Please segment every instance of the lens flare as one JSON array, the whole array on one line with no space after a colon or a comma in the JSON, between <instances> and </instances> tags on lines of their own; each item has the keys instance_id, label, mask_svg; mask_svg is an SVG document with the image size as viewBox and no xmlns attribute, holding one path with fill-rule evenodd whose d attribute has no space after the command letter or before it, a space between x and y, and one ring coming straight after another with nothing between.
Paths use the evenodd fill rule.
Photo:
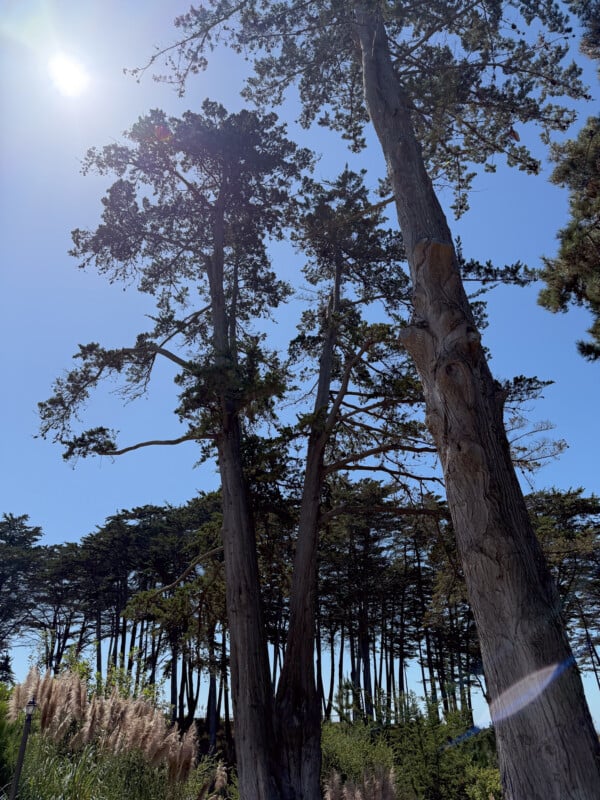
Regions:
<instances>
[{"instance_id":1,"label":"lens flare","mask_svg":"<svg viewBox=\"0 0 600 800\"><path fill-rule=\"evenodd\" d=\"M493 724L496 724L520 711L544 692L546 688L568 668L574 664L574 660L571 658L564 662L553 664L529 674L519 681L508 688L490 703L490 713Z\"/></svg>"},{"instance_id":2,"label":"lens flare","mask_svg":"<svg viewBox=\"0 0 600 800\"><path fill-rule=\"evenodd\" d=\"M492 725L497 724L517 713L538 697L564 672L576 663L572 656L562 663L555 663L532 673L511 686L490 703L489 708ZM485 724L482 720L480 724L475 724L464 733L447 742L442 749L446 749L459 745L469 738L478 734L484 729Z\"/></svg>"}]
</instances>

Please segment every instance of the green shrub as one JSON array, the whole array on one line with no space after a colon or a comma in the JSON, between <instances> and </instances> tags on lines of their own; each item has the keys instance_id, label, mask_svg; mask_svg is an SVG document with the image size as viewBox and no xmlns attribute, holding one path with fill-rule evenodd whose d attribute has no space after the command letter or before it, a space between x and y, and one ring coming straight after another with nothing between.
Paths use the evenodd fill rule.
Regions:
<instances>
[{"instance_id":1,"label":"green shrub","mask_svg":"<svg viewBox=\"0 0 600 800\"><path fill-rule=\"evenodd\" d=\"M338 773L343 781L360 782L365 775L373 775L378 769L391 770L394 764L394 754L385 737L375 726L360 722L354 723L341 722L337 723L324 723L322 732L323 776L328 777L334 772Z\"/></svg>"},{"instance_id":2,"label":"green shrub","mask_svg":"<svg viewBox=\"0 0 600 800\"><path fill-rule=\"evenodd\" d=\"M501 797L499 775L497 768L493 733L490 729L479 731L470 727L470 721L461 713L450 714L440 720L435 707L421 709L413 697L410 702L406 720L388 730L389 740L394 749L397 771L397 785L402 800L477 800Z\"/></svg>"},{"instance_id":3,"label":"green shrub","mask_svg":"<svg viewBox=\"0 0 600 800\"><path fill-rule=\"evenodd\" d=\"M467 768L467 779L466 794L469 800L501 800L502 794L499 769L492 767L481 767L473 765Z\"/></svg>"}]
</instances>

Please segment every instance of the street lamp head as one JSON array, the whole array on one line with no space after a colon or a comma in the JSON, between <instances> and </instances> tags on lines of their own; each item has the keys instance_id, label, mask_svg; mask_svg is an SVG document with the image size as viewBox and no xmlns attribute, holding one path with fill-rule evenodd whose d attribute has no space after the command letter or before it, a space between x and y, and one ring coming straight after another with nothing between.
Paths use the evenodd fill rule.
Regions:
<instances>
[{"instance_id":1,"label":"street lamp head","mask_svg":"<svg viewBox=\"0 0 600 800\"><path fill-rule=\"evenodd\" d=\"M27 703L25 708L25 712L28 718L31 718L37 706L35 699L35 697L32 697Z\"/></svg>"}]
</instances>

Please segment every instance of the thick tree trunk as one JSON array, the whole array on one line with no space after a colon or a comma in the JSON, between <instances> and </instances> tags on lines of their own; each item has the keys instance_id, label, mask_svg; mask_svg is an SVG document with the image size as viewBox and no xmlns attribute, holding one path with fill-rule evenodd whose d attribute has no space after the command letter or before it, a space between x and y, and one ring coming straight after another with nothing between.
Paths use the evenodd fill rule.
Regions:
<instances>
[{"instance_id":1,"label":"thick tree trunk","mask_svg":"<svg viewBox=\"0 0 600 800\"><path fill-rule=\"evenodd\" d=\"M245 800L275 800L280 797L275 780L278 771L273 762L272 697L267 649L265 640L260 596L255 537L241 466L240 435L239 422L233 413L226 422L218 443L219 466L222 484L223 506L223 540L227 611L230 636L230 661L236 750L240 795Z\"/></svg>"},{"instance_id":2,"label":"thick tree trunk","mask_svg":"<svg viewBox=\"0 0 600 800\"><path fill-rule=\"evenodd\" d=\"M366 4L355 4L357 41L361 52L366 103L385 156L410 265L414 291L415 321L406 332L405 343L415 362L423 384L428 425L436 443L445 479L447 496L480 642L496 734L506 800L597 800L600 795L600 749L560 615L559 600L531 526L512 462L503 423L503 395L490 374L460 276L447 224L428 177L410 120L409 103L394 73L383 23Z\"/></svg>"}]
</instances>

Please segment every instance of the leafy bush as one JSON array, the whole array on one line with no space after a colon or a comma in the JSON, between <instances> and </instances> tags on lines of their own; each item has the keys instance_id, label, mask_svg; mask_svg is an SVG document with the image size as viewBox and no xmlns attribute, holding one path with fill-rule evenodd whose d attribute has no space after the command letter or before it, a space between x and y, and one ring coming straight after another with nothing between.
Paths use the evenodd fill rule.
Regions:
<instances>
[{"instance_id":1,"label":"leafy bush","mask_svg":"<svg viewBox=\"0 0 600 800\"><path fill-rule=\"evenodd\" d=\"M391 770L394 764L394 753L383 735L372 725L346 722L334 723L329 722L324 724L322 732L323 775L328 777L334 772L339 774L343 782L350 781L356 783L362 781L365 775L374 775L377 769Z\"/></svg>"},{"instance_id":2,"label":"leafy bush","mask_svg":"<svg viewBox=\"0 0 600 800\"><path fill-rule=\"evenodd\" d=\"M422 711L414 698L410 698L405 721L388 729L388 739L394 750L397 767L397 783L400 797L404 800L488 800L501 798L499 773L496 762L494 735L491 729L479 730L471 726L470 720L458 712L439 719L436 707L429 707Z\"/></svg>"},{"instance_id":3,"label":"leafy bush","mask_svg":"<svg viewBox=\"0 0 600 800\"><path fill-rule=\"evenodd\" d=\"M480 730L472 727L469 718L457 712L440 719L436 706L422 707L414 696L406 697L406 713L402 723L383 727L359 722L325 723L322 734L323 776L326 800L361 798L365 800L477 800L500 800L502 796L496 756L494 735L492 729Z\"/></svg>"},{"instance_id":4,"label":"leafy bush","mask_svg":"<svg viewBox=\"0 0 600 800\"><path fill-rule=\"evenodd\" d=\"M466 794L469 800L500 800L502 796L500 777L499 770L493 767L487 767L471 766L467 768L467 779Z\"/></svg>"}]
</instances>

